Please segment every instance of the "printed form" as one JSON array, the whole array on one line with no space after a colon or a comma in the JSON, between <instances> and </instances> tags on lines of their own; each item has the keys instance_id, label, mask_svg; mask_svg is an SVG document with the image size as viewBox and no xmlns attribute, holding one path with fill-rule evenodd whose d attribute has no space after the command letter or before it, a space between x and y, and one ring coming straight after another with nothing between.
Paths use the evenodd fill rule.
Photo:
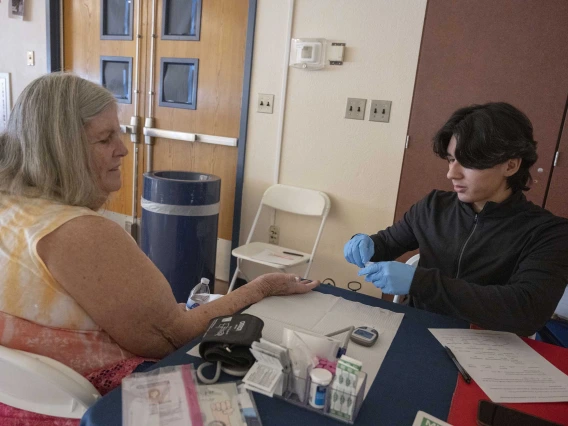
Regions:
<instances>
[{"instance_id":1,"label":"printed form","mask_svg":"<svg viewBox=\"0 0 568 426\"><path fill-rule=\"evenodd\" d=\"M492 401L500 403L563 402L568 401L568 377L523 341L520 337L511 333L482 330L454 329L428 329L443 346L448 346L453 352L459 362Z\"/></svg>"}]
</instances>

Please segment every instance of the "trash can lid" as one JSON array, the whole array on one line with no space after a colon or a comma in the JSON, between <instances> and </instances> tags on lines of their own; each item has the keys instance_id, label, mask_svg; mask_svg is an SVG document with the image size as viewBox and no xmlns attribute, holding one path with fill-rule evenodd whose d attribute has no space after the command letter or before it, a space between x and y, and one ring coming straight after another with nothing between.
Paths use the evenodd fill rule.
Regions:
<instances>
[{"instance_id":1,"label":"trash can lid","mask_svg":"<svg viewBox=\"0 0 568 426\"><path fill-rule=\"evenodd\" d=\"M144 173L143 192L143 198L153 202L172 205L205 205L218 203L220 199L220 194L221 180L218 176L204 173L183 171L157 171L153 172Z\"/></svg>"}]
</instances>

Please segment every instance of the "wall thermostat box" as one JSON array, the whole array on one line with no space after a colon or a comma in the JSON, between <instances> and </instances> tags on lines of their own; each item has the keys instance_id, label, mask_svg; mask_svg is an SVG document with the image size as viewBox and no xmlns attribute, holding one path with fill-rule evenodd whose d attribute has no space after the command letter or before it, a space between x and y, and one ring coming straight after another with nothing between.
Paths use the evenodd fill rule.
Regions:
<instances>
[{"instance_id":1,"label":"wall thermostat box","mask_svg":"<svg viewBox=\"0 0 568 426\"><path fill-rule=\"evenodd\" d=\"M326 39L291 39L290 60L290 66L303 69L311 70L315 70L324 68L325 63L326 43Z\"/></svg>"}]
</instances>

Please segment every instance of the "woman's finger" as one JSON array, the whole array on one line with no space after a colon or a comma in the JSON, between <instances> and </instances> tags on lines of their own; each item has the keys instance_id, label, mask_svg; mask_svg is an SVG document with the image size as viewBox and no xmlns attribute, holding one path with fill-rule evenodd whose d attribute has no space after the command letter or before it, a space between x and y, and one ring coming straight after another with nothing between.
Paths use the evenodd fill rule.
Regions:
<instances>
[{"instance_id":1,"label":"woman's finger","mask_svg":"<svg viewBox=\"0 0 568 426\"><path fill-rule=\"evenodd\" d=\"M303 280L299 283L303 285L306 290L306 292L313 290L315 288L320 285L320 281L316 280L315 281L307 280Z\"/></svg>"}]
</instances>

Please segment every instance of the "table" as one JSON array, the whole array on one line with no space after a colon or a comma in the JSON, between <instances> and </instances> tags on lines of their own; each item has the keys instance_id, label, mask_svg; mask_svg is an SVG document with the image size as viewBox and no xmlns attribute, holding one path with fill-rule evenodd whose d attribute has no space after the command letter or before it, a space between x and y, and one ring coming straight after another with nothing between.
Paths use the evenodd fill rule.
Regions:
<instances>
[{"instance_id":1,"label":"table","mask_svg":"<svg viewBox=\"0 0 568 426\"><path fill-rule=\"evenodd\" d=\"M568 322L563 320L549 320L541 330L537 333L536 340L538 340L566 348L568 348Z\"/></svg>"},{"instance_id":2,"label":"table","mask_svg":"<svg viewBox=\"0 0 568 426\"><path fill-rule=\"evenodd\" d=\"M317 291L373 306L384 308L405 314L396 336L362 406L356 421L356 425L411 425L419 409L444 420L447 418L458 375L457 369L447 355L444 349L427 328L470 328L467 322L396 304L329 285L321 285ZM274 399L255 393L255 399L261 418L263 426L316 425L339 425L341 422L295 406L278 399ZM106 395L87 411L81 421L81 426L121 426L121 391L120 387ZM186 354L194 346L200 342L196 339L154 365L149 370L169 365L177 365L189 363L200 364L202 360ZM232 378L224 375L226 379Z\"/></svg>"}]
</instances>

